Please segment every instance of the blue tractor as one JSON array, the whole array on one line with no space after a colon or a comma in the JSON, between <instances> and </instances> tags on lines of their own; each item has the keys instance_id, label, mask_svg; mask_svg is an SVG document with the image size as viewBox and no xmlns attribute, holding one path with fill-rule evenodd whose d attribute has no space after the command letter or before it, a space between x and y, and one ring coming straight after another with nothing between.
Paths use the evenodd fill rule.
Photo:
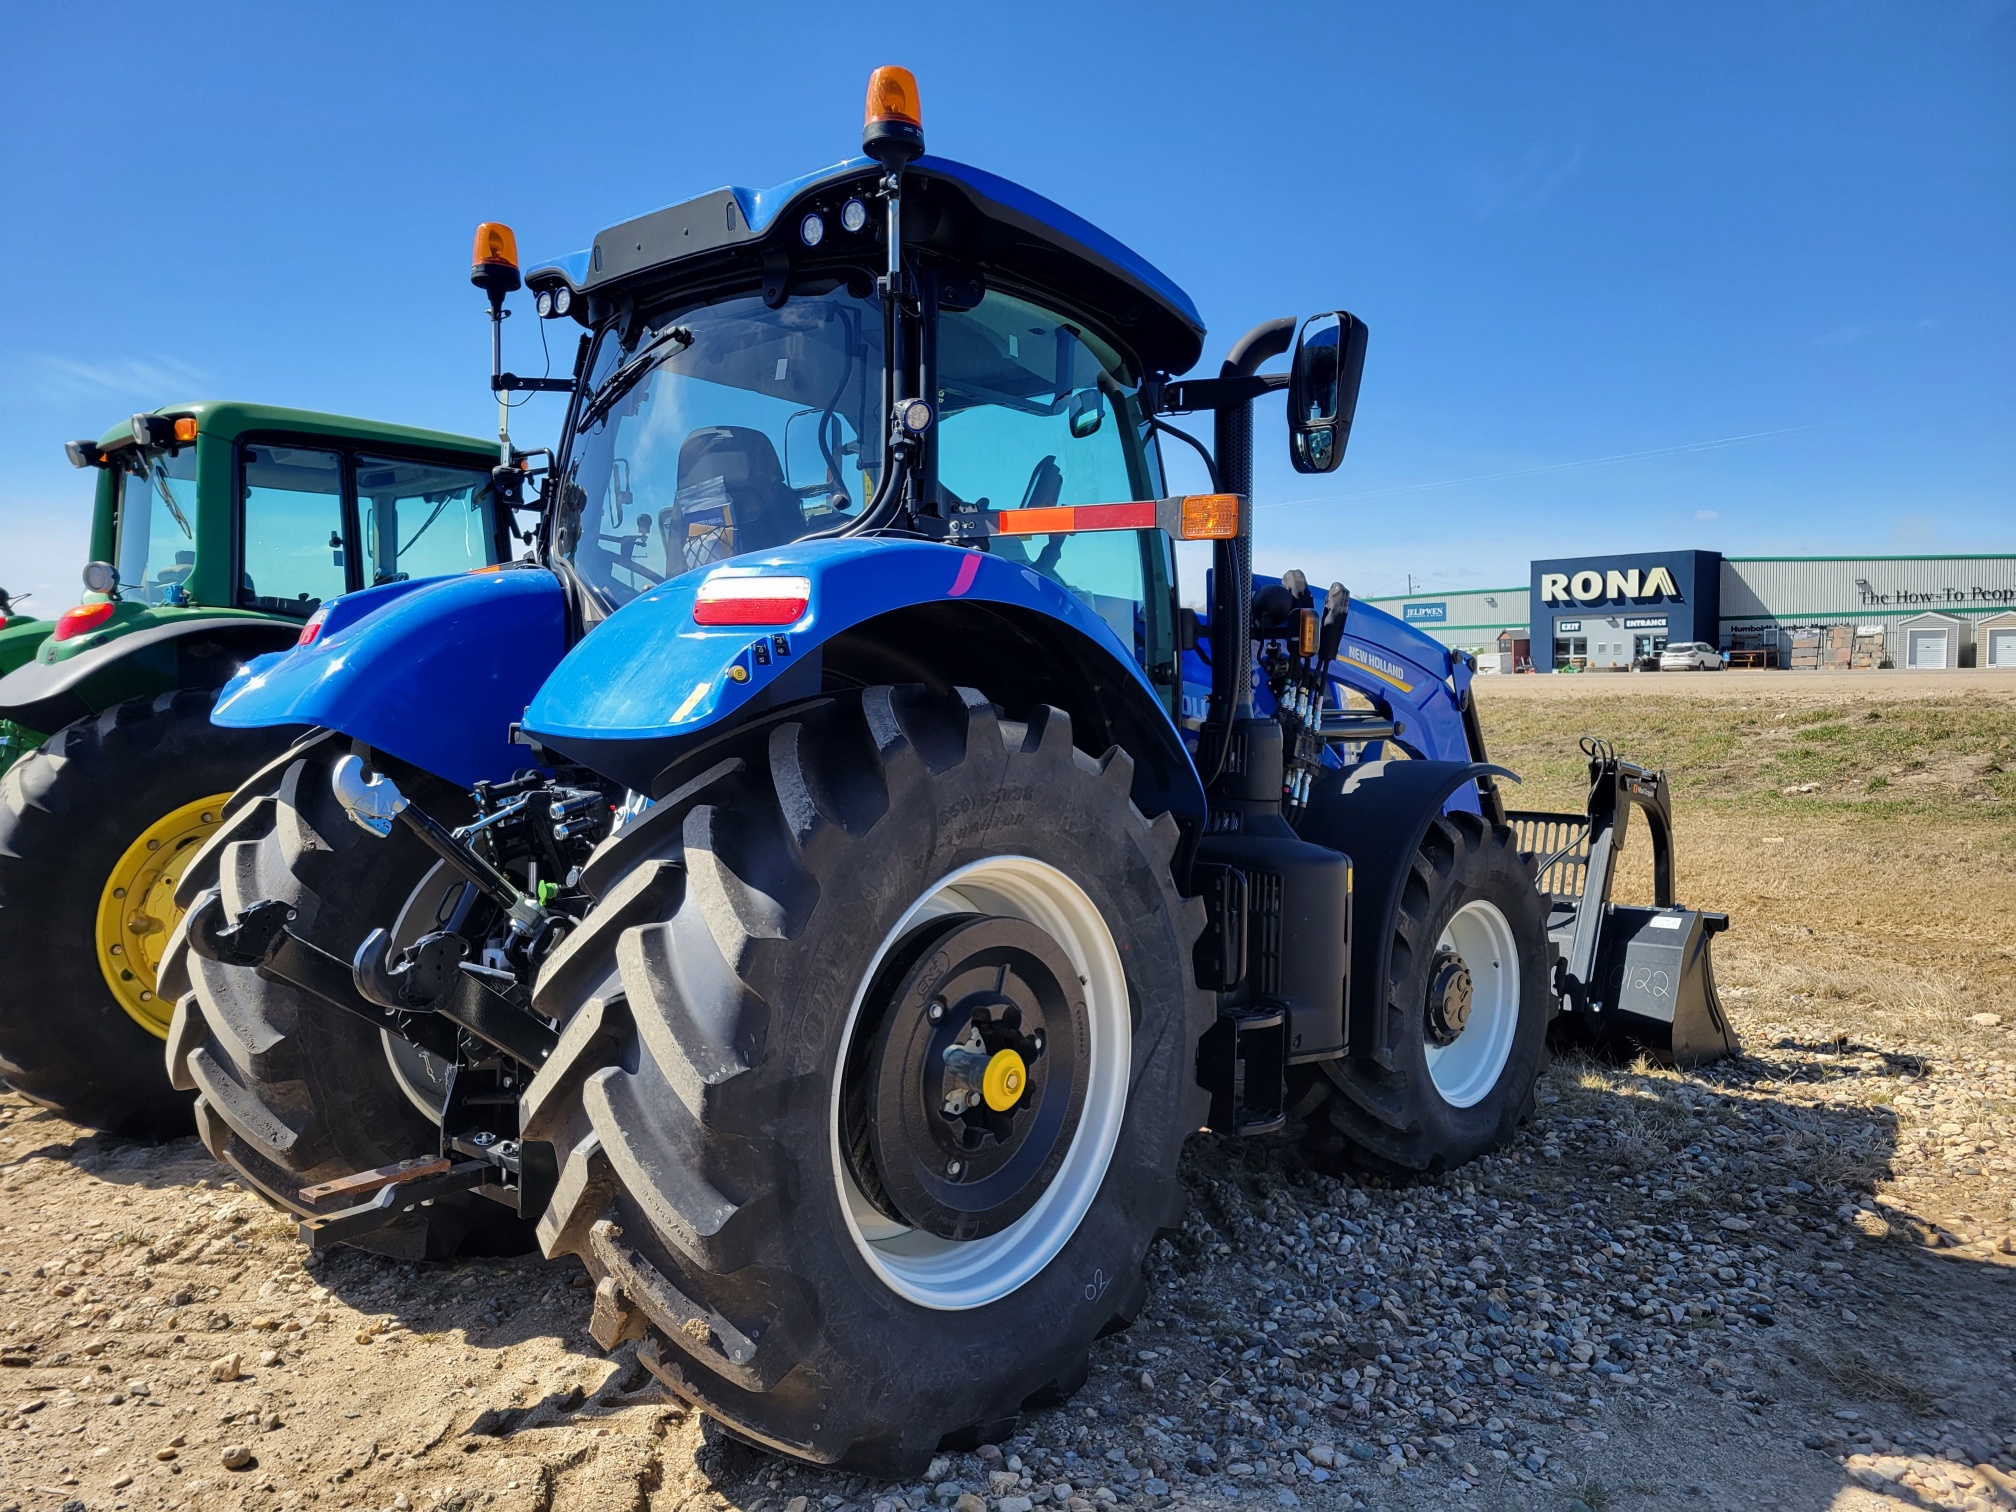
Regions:
<instances>
[{"instance_id":1,"label":"blue tractor","mask_svg":"<svg viewBox=\"0 0 2016 1512\"><path fill-rule=\"evenodd\" d=\"M588 251L529 272L541 316L584 326L558 453L499 466L537 482L547 524L540 564L350 594L319 612L300 648L253 663L218 703L219 722L317 729L244 789L183 881L189 910L163 976L180 998L168 1058L213 1151L302 1220L306 1237L428 1255L524 1235L473 1215L505 1215L595 1278L591 1329L746 1438L815 1462L909 1474L941 1446L988 1441L1085 1380L1090 1345L1141 1307L1146 1249L1179 1215L1178 1155L1188 1136L1305 1130L1315 1154L1399 1178L1463 1163L1505 1141L1529 1110L1555 1013L1693 1057L1722 1029L1706 958L1716 918L1673 907L1664 782L1598 749L1590 816L1508 815L1470 695L1471 663L1375 608L1249 567L1253 402L1286 389L1293 466L1327 473L1346 453L1366 328L1343 312L1255 328L1212 377L1190 378L1205 331L1191 300L1144 259L1061 207L984 171L925 155L914 81L889 68L871 80L864 156L760 194L727 188L606 229ZM1610 907L1608 862L1633 807L1652 818L1665 907ZM520 274L505 230L483 228L474 275L500 310ZM1180 607L1173 542L1213 542L1207 614ZM1160 438L1195 445L1215 477L1210 494L1170 495ZM388 1141L415 1108L439 1139ZM1184 413L1211 417L1209 448L1171 426Z\"/></svg>"}]
</instances>

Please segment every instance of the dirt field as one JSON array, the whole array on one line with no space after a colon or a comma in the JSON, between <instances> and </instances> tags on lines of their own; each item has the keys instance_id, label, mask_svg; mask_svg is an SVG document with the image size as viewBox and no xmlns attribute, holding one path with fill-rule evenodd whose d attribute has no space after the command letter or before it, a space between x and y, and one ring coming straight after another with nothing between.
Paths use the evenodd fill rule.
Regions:
<instances>
[{"instance_id":1,"label":"dirt field","mask_svg":"<svg viewBox=\"0 0 2016 1512\"><path fill-rule=\"evenodd\" d=\"M1494 756L1528 776L1518 807L1580 807L1575 735L1587 729L1675 775L1683 899L1732 914L1716 968L1747 1054L1694 1075L1558 1061L1544 1083L1540 1115L1511 1149L1431 1187L1367 1188L1308 1169L1287 1141L1192 1142L1190 1218L1152 1257L1153 1299L1136 1328L1103 1344L1087 1391L982 1456L947 1456L926 1482L891 1487L800 1469L718 1440L625 1355L607 1360L584 1336L589 1304L572 1267L525 1259L415 1268L350 1253L312 1264L284 1224L187 1141L155 1149L86 1136L9 1095L0 1104L0 1512L130 1508L659 1509L1102 1512L1104 1506L1693 1507L2016 1506L2016 711L2016 678L1958 674L1504 678L1481 691Z\"/></svg>"}]
</instances>

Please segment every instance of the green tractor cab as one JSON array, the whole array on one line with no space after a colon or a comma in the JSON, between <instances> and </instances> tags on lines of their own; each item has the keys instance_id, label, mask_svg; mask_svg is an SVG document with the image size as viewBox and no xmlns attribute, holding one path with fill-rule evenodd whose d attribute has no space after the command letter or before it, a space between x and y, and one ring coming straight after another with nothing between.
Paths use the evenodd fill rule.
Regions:
<instances>
[{"instance_id":1,"label":"green tractor cab","mask_svg":"<svg viewBox=\"0 0 2016 1512\"><path fill-rule=\"evenodd\" d=\"M208 401L165 408L65 449L75 465L96 475L90 554L81 601L50 619L27 619L0 595L0 1074L25 1095L84 1125L144 1136L186 1131L189 1099L168 1086L159 1051L174 1009L155 993L158 962L181 917L173 896L183 868L205 841L230 826L229 795L255 770L284 753L300 731L220 729L208 721L216 692L249 658L294 644L319 605L341 594L491 566L507 559L513 524L493 489L497 444L434 431L264 405Z\"/></svg>"}]
</instances>

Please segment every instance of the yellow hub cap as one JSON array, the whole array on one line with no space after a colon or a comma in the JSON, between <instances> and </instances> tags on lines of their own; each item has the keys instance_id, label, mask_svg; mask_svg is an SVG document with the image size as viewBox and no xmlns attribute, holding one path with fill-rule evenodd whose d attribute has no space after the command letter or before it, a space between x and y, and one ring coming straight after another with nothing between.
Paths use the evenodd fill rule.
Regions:
<instances>
[{"instance_id":1,"label":"yellow hub cap","mask_svg":"<svg viewBox=\"0 0 2016 1512\"><path fill-rule=\"evenodd\" d=\"M221 822L228 793L204 798L171 811L142 832L113 866L102 891L96 919L95 943L102 972L118 1003L139 1025L158 1038L166 1039L174 1006L159 999L156 990L160 960L169 936L182 915L173 897L186 864Z\"/></svg>"},{"instance_id":2,"label":"yellow hub cap","mask_svg":"<svg viewBox=\"0 0 2016 1512\"><path fill-rule=\"evenodd\" d=\"M989 1060L983 1079L982 1095L988 1107L997 1114L1007 1112L1020 1100L1027 1083L1027 1070L1022 1058L1013 1049L1001 1049Z\"/></svg>"}]
</instances>

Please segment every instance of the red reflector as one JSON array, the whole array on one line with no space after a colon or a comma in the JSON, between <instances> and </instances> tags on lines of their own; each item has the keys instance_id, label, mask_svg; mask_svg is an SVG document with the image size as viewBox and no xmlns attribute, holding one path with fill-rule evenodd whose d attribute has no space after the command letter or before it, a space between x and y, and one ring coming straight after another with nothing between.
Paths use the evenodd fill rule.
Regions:
<instances>
[{"instance_id":1,"label":"red reflector","mask_svg":"<svg viewBox=\"0 0 2016 1512\"><path fill-rule=\"evenodd\" d=\"M57 620L52 632L52 640L64 641L94 630L110 618L116 605L109 601L76 606L64 612Z\"/></svg>"},{"instance_id":2,"label":"red reflector","mask_svg":"<svg viewBox=\"0 0 2016 1512\"><path fill-rule=\"evenodd\" d=\"M802 618L809 606L810 580L801 576L778 576L770 577L720 577L702 583L696 593L693 616L697 625L788 625Z\"/></svg>"},{"instance_id":3,"label":"red reflector","mask_svg":"<svg viewBox=\"0 0 2016 1512\"><path fill-rule=\"evenodd\" d=\"M304 625L297 639L297 648L310 646L316 642L329 613L325 607L315 611Z\"/></svg>"}]
</instances>

